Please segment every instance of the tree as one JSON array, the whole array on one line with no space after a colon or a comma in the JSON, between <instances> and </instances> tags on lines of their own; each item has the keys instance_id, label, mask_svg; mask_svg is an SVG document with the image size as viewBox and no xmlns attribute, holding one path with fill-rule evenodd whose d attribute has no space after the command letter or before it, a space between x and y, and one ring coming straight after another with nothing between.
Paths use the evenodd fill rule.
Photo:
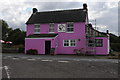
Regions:
<instances>
[{"instance_id":1,"label":"tree","mask_svg":"<svg viewBox=\"0 0 120 80\"><path fill-rule=\"evenodd\" d=\"M25 35L25 31L21 31L18 27L17 29L15 29L9 32L7 40L13 42L14 45L23 44L24 44Z\"/></svg>"},{"instance_id":2,"label":"tree","mask_svg":"<svg viewBox=\"0 0 120 80\"><path fill-rule=\"evenodd\" d=\"M11 27L10 29L6 21L2 20L1 19L2 25L2 39L6 41L7 37L7 36L10 30L11 32L12 28Z\"/></svg>"}]
</instances>

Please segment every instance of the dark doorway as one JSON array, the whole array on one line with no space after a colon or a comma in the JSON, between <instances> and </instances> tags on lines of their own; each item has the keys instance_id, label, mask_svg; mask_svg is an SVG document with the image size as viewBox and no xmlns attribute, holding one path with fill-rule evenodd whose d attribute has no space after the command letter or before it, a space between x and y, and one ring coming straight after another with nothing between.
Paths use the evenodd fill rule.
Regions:
<instances>
[{"instance_id":1,"label":"dark doorway","mask_svg":"<svg viewBox=\"0 0 120 80\"><path fill-rule=\"evenodd\" d=\"M51 45L51 41L45 41L45 54L50 54Z\"/></svg>"}]
</instances>

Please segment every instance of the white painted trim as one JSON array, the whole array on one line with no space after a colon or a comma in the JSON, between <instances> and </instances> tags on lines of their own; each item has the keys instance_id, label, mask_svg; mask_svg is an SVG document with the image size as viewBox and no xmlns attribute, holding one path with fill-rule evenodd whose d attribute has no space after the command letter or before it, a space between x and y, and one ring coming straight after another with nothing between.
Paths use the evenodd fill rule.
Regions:
<instances>
[{"instance_id":1,"label":"white painted trim","mask_svg":"<svg viewBox=\"0 0 120 80\"><path fill-rule=\"evenodd\" d=\"M40 34L40 32L35 32L32 34Z\"/></svg>"},{"instance_id":2,"label":"white painted trim","mask_svg":"<svg viewBox=\"0 0 120 80\"><path fill-rule=\"evenodd\" d=\"M51 33L56 33L54 32L48 32Z\"/></svg>"},{"instance_id":3,"label":"white painted trim","mask_svg":"<svg viewBox=\"0 0 120 80\"><path fill-rule=\"evenodd\" d=\"M57 38L59 36L57 35L55 38Z\"/></svg>"},{"instance_id":4,"label":"white painted trim","mask_svg":"<svg viewBox=\"0 0 120 80\"><path fill-rule=\"evenodd\" d=\"M58 35L56 37L46 38L24 38L27 39L55 39Z\"/></svg>"},{"instance_id":5,"label":"white painted trim","mask_svg":"<svg viewBox=\"0 0 120 80\"><path fill-rule=\"evenodd\" d=\"M27 39L54 39L56 37L52 38L54 37L50 38L24 38Z\"/></svg>"},{"instance_id":6,"label":"white painted trim","mask_svg":"<svg viewBox=\"0 0 120 80\"><path fill-rule=\"evenodd\" d=\"M73 32L65 32L68 33L75 33Z\"/></svg>"}]
</instances>

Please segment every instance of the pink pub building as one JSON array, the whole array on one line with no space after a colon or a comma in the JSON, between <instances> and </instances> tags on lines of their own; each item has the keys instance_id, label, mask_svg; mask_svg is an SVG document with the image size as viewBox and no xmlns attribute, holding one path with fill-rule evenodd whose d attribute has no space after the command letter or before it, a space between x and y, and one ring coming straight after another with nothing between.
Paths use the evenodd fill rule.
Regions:
<instances>
[{"instance_id":1,"label":"pink pub building","mask_svg":"<svg viewBox=\"0 0 120 80\"><path fill-rule=\"evenodd\" d=\"M93 28L92 24L89 23L88 16L87 4L83 4L83 8L81 9L62 10L53 11L37 12L39 11L35 8L33 8L33 12L31 16L26 23L27 27L26 25L27 32L26 30L25 47L25 53L28 51L26 50L35 49L38 51L38 54L51 54L49 53L56 54L78 54L97 55L108 55L109 53L109 40L108 29L106 33L100 32L94 28Z\"/></svg>"}]
</instances>

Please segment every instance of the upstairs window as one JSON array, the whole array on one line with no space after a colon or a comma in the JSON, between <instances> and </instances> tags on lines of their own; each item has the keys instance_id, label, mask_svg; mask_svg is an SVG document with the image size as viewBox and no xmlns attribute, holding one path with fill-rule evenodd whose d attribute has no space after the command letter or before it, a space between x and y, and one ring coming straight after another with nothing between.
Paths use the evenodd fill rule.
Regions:
<instances>
[{"instance_id":1,"label":"upstairs window","mask_svg":"<svg viewBox=\"0 0 120 80\"><path fill-rule=\"evenodd\" d=\"M67 22L67 32L74 32L74 26L73 22L69 22L68 24Z\"/></svg>"},{"instance_id":2,"label":"upstairs window","mask_svg":"<svg viewBox=\"0 0 120 80\"><path fill-rule=\"evenodd\" d=\"M96 47L102 47L103 45L103 40L101 39L97 39L95 40L96 42Z\"/></svg>"},{"instance_id":3,"label":"upstairs window","mask_svg":"<svg viewBox=\"0 0 120 80\"><path fill-rule=\"evenodd\" d=\"M34 24L34 33L40 33L40 24Z\"/></svg>"},{"instance_id":4,"label":"upstairs window","mask_svg":"<svg viewBox=\"0 0 120 80\"><path fill-rule=\"evenodd\" d=\"M63 44L65 48L66 47L75 47L76 45L76 40L64 40Z\"/></svg>"},{"instance_id":5,"label":"upstairs window","mask_svg":"<svg viewBox=\"0 0 120 80\"><path fill-rule=\"evenodd\" d=\"M49 28L49 32L54 32L54 23L50 23Z\"/></svg>"}]
</instances>

